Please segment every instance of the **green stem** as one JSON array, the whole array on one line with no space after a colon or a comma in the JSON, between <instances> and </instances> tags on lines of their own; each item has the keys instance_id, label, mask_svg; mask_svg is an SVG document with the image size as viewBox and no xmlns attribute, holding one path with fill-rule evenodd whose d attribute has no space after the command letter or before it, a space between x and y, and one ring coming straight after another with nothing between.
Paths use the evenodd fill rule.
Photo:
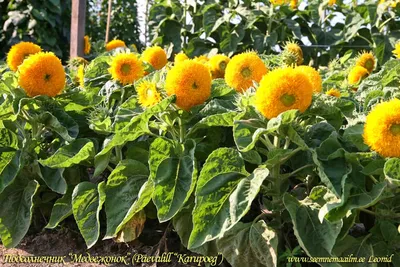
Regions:
<instances>
[{"instance_id":1,"label":"green stem","mask_svg":"<svg viewBox=\"0 0 400 267\"><path fill-rule=\"evenodd\" d=\"M274 13L274 7L272 3L271 4L269 12L269 19L267 31L267 35L270 35L271 34L272 26L273 19Z\"/></svg>"},{"instance_id":2,"label":"green stem","mask_svg":"<svg viewBox=\"0 0 400 267\"><path fill-rule=\"evenodd\" d=\"M274 149L275 147L274 146L269 139L270 138L266 135L263 135L265 136L260 138L260 139L262 143L266 146L269 151L275 150Z\"/></svg>"},{"instance_id":3,"label":"green stem","mask_svg":"<svg viewBox=\"0 0 400 267\"><path fill-rule=\"evenodd\" d=\"M184 142L185 137L185 133L184 124L183 126L182 122L181 118L178 119L179 129L179 140L182 145Z\"/></svg>"},{"instance_id":4,"label":"green stem","mask_svg":"<svg viewBox=\"0 0 400 267\"><path fill-rule=\"evenodd\" d=\"M274 136L274 147L278 149L280 148L280 138L278 136Z\"/></svg>"},{"instance_id":5,"label":"green stem","mask_svg":"<svg viewBox=\"0 0 400 267\"><path fill-rule=\"evenodd\" d=\"M364 208L360 208L358 209L366 213L367 213L376 217L377 216L375 212L369 210Z\"/></svg>"},{"instance_id":6,"label":"green stem","mask_svg":"<svg viewBox=\"0 0 400 267\"><path fill-rule=\"evenodd\" d=\"M375 179L373 175L369 175L370 179L376 184L380 183L379 182L379 181Z\"/></svg>"},{"instance_id":7,"label":"green stem","mask_svg":"<svg viewBox=\"0 0 400 267\"><path fill-rule=\"evenodd\" d=\"M115 147L117 162L119 162L123 160L122 149L122 147L121 146L117 146Z\"/></svg>"},{"instance_id":8,"label":"green stem","mask_svg":"<svg viewBox=\"0 0 400 267\"><path fill-rule=\"evenodd\" d=\"M288 149L290 145L290 143L291 143L289 138L287 136L285 139L284 149Z\"/></svg>"},{"instance_id":9,"label":"green stem","mask_svg":"<svg viewBox=\"0 0 400 267\"><path fill-rule=\"evenodd\" d=\"M288 178L299 172L304 169L305 169L309 167L313 167L315 165L313 164L310 164L306 165L297 169L290 173L284 176Z\"/></svg>"}]
</instances>

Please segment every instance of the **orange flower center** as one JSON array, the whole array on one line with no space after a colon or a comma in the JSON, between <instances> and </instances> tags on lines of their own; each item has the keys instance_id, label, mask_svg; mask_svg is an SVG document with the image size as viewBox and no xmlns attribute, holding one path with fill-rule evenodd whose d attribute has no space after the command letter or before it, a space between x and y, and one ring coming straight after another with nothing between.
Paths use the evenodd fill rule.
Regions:
<instances>
[{"instance_id":1,"label":"orange flower center","mask_svg":"<svg viewBox=\"0 0 400 267\"><path fill-rule=\"evenodd\" d=\"M192 85L193 90L194 89L197 89L198 87L198 86L195 81Z\"/></svg>"},{"instance_id":2,"label":"orange flower center","mask_svg":"<svg viewBox=\"0 0 400 267\"><path fill-rule=\"evenodd\" d=\"M51 76L49 75L51 74L45 74L44 79L46 80L44 81L49 81Z\"/></svg>"}]
</instances>

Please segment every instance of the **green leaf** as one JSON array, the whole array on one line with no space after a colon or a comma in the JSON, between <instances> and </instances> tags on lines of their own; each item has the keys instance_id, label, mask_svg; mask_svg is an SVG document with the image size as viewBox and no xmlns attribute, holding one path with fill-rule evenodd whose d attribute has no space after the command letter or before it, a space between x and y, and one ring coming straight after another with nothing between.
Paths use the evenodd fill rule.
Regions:
<instances>
[{"instance_id":1,"label":"green leaf","mask_svg":"<svg viewBox=\"0 0 400 267\"><path fill-rule=\"evenodd\" d=\"M219 251L221 251L224 258L234 267L238 266L247 267L277 266L277 257L278 237L274 230L267 226L265 222L261 220L255 223L237 223L232 229L225 233L223 237L217 240L217 244Z\"/></svg>"},{"instance_id":2,"label":"green leaf","mask_svg":"<svg viewBox=\"0 0 400 267\"><path fill-rule=\"evenodd\" d=\"M127 142L135 140L142 135L150 132L147 125L148 121L154 114L159 113L163 111L175 100L175 96L172 96L165 99L159 103L147 109L141 114L133 118L125 127L120 130L107 142L102 151L99 152L95 157L95 171L94 175L95 177L104 171L108 164L106 164L107 160L110 156L111 150L116 146L122 146Z\"/></svg>"},{"instance_id":3,"label":"green leaf","mask_svg":"<svg viewBox=\"0 0 400 267\"><path fill-rule=\"evenodd\" d=\"M348 127L344 132L343 137L343 138L348 141L355 145L360 151L367 151L369 148L364 142L363 136L364 126L363 124L359 124Z\"/></svg>"},{"instance_id":4,"label":"green leaf","mask_svg":"<svg viewBox=\"0 0 400 267\"><path fill-rule=\"evenodd\" d=\"M63 176L64 169L63 168L57 169L53 169L45 167L40 167L40 174L41 178L45 181L46 185L53 191L60 194L65 194L67 189L67 184Z\"/></svg>"},{"instance_id":5,"label":"green leaf","mask_svg":"<svg viewBox=\"0 0 400 267\"><path fill-rule=\"evenodd\" d=\"M157 214L160 222L164 222L169 220L176 215L193 192L197 177L197 164L194 156L196 144L193 140L190 139L186 141L183 153L177 157L169 157L163 160L159 165L157 169L156 175L154 178L155 188L153 196L153 201L157 209Z\"/></svg>"},{"instance_id":6,"label":"green leaf","mask_svg":"<svg viewBox=\"0 0 400 267\"><path fill-rule=\"evenodd\" d=\"M384 166L384 172L385 178L388 182L388 183L397 187L400 186L400 159L396 158L392 158L388 160L387 160Z\"/></svg>"},{"instance_id":7,"label":"green leaf","mask_svg":"<svg viewBox=\"0 0 400 267\"><path fill-rule=\"evenodd\" d=\"M144 164L134 160L122 160L109 176L105 189L106 194L105 207L107 218L107 232L104 239L114 238L123 227L133 216L147 205L151 199L151 196L153 192L153 185L152 181L148 181L149 172L147 168Z\"/></svg>"},{"instance_id":8,"label":"green leaf","mask_svg":"<svg viewBox=\"0 0 400 267\"><path fill-rule=\"evenodd\" d=\"M338 256L347 257L350 255L359 259L364 257L367 261L371 256L375 256L372 245L367 241L370 235L364 236L357 238L347 235L344 239L340 240L335 246L334 252L338 254ZM355 266L359 267L366 266L376 267L378 265L375 263L368 263L363 261L359 263L351 263L347 264L343 263L340 265L351 267Z\"/></svg>"},{"instance_id":9,"label":"green leaf","mask_svg":"<svg viewBox=\"0 0 400 267\"><path fill-rule=\"evenodd\" d=\"M28 231L32 219L33 203L33 198L39 187L39 183L34 180L28 181L21 179L17 179L0 194L0 235L3 245L7 248L16 247Z\"/></svg>"},{"instance_id":10,"label":"green leaf","mask_svg":"<svg viewBox=\"0 0 400 267\"><path fill-rule=\"evenodd\" d=\"M55 203L52 210L49 222L46 226L45 228L49 229L53 229L57 227L59 224L61 222L72 214L72 191L73 193L72 187L67 190L67 191L64 196L58 199Z\"/></svg>"},{"instance_id":11,"label":"green leaf","mask_svg":"<svg viewBox=\"0 0 400 267\"><path fill-rule=\"evenodd\" d=\"M21 152L19 151L15 151L13 152L2 152L0 156L0 193L13 181L18 174L20 169Z\"/></svg>"},{"instance_id":12,"label":"green leaf","mask_svg":"<svg viewBox=\"0 0 400 267\"><path fill-rule=\"evenodd\" d=\"M92 247L97 241L99 237L100 233L100 229L99 214L105 199L105 193L103 192L104 182L100 183L97 187L95 184L88 182L82 182L76 186L73 192L72 197L72 208L73 214L79 229L85 241L88 248Z\"/></svg>"},{"instance_id":13,"label":"green leaf","mask_svg":"<svg viewBox=\"0 0 400 267\"><path fill-rule=\"evenodd\" d=\"M249 210L252 202L258 193L262 183L266 179L269 174L268 169L257 168L253 173L248 176L244 169L243 160L235 149L222 148L213 152L207 160L201 172L196 189L196 205L193 212L193 223L194 227L190 237L188 245L189 249L198 247L207 242L222 236L227 231L235 225Z\"/></svg>"},{"instance_id":14,"label":"green leaf","mask_svg":"<svg viewBox=\"0 0 400 267\"><path fill-rule=\"evenodd\" d=\"M45 127L55 132L61 136L65 141L71 142L78 136L79 128L75 121L68 115L65 112L55 111L52 113L46 111L38 116L38 122L39 122L45 125Z\"/></svg>"},{"instance_id":15,"label":"green leaf","mask_svg":"<svg viewBox=\"0 0 400 267\"><path fill-rule=\"evenodd\" d=\"M153 178L156 177L157 170L162 161L166 159L175 155L175 149L178 145L177 143L171 140L166 138L158 137L151 143L149 151L149 161L150 175L151 179L155 179Z\"/></svg>"},{"instance_id":16,"label":"green leaf","mask_svg":"<svg viewBox=\"0 0 400 267\"><path fill-rule=\"evenodd\" d=\"M341 230L343 222L340 221L332 223L324 219L322 223L319 221L317 209L313 209L300 203L296 198L286 193L283 198L284 205L289 212L293 225L294 233L300 245L309 257L330 257L334 256L332 250L335 244L337 238ZM325 266L341 266L333 263L332 264L328 264Z\"/></svg>"},{"instance_id":17,"label":"green leaf","mask_svg":"<svg viewBox=\"0 0 400 267\"><path fill-rule=\"evenodd\" d=\"M253 149L260 136L268 132L266 128L266 124L258 119L249 119L245 120L238 120L234 121L233 133L235 142L239 150L243 152L246 152Z\"/></svg>"},{"instance_id":18,"label":"green leaf","mask_svg":"<svg viewBox=\"0 0 400 267\"><path fill-rule=\"evenodd\" d=\"M94 158L95 151L93 142L89 139L84 138L82 139L77 139L72 142L68 145L62 147L55 152L52 156L48 158L43 160L38 160L43 165L52 168L67 168L79 164L84 161Z\"/></svg>"},{"instance_id":19,"label":"green leaf","mask_svg":"<svg viewBox=\"0 0 400 267\"><path fill-rule=\"evenodd\" d=\"M172 221L174 228L179 236L182 244L187 248L190 235L193 229L192 218L192 214L194 206L194 199L189 199L188 204L181 209L173 218ZM199 247L191 249L190 250L196 253L203 255L209 256L214 255L218 255L218 251L215 240L206 243Z\"/></svg>"},{"instance_id":20,"label":"green leaf","mask_svg":"<svg viewBox=\"0 0 400 267\"><path fill-rule=\"evenodd\" d=\"M215 79L212 81L211 94L211 98L224 97L222 96L235 95L236 93L236 91L227 85L224 79Z\"/></svg>"},{"instance_id":21,"label":"green leaf","mask_svg":"<svg viewBox=\"0 0 400 267\"><path fill-rule=\"evenodd\" d=\"M188 136L189 136L193 135L196 131L204 128L215 127L232 127L234 122L235 117L237 116L237 112L234 111L230 112L211 115L204 118L194 125L190 130L188 134Z\"/></svg>"}]
</instances>

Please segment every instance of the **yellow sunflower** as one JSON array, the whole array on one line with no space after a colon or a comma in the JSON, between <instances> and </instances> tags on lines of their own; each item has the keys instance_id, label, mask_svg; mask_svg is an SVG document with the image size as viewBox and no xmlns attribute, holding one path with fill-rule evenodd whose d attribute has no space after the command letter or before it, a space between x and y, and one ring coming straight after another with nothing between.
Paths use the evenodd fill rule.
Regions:
<instances>
[{"instance_id":1,"label":"yellow sunflower","mask_svg":"<svg viewBox=\"0 0 400 267\"><path fill-rule=\"evenodd\" d=\"M246 90L253 85L254 81L258 83L261 79L268 71L267 67L265 65L255 52L248 52L246 53L238 54L231 59L228 64L225 71L225 80L228 85L233 88L238 92L242 92Z\"/></svg>"},{"instance_id":2,"label":"yellow sunflower","mask_svg":"<svg viewBox=\"0 0 400 267\"><path fill-rule=\"evenodd\" d=\"M142 107L150 107L156 104L161 101L161 96L159 92L157 91L156 84L148 81L143 81L136 88L138 96L138 100Z\"/></svg>"},{"instance_id":3,"label":"yellow sunflower","mask_svg":"<svg viewBox=\"0 0 400 267\"><path fill-rule=\"evenodd\" d=\"M359 83L364 77L368 76L368 71L366 68L359 66L354 66L350 71L348 77L348 83L351 85L355 85Z\"/></svg>"},{"instance_id":4,"label":"yellow sunflower","mask_svg":"<svg viewBox=\"0 0 400 267\"><path fill-rule=\"evenodd\" d=\"M208 63L209 68L211 72L212 76L213 79L220 78L224 78L225 72L226 67L230 60L230 58L224 55L221 55L219 54L212 57L211 58Z\"/></svg>"},{"instance_id":5,"label":"yellow sunflower","mask_svg":"<svg viewBox=\"0 0 400 267\"><path fill-rule=\"evenodd\" d=\"M363 134L364 142L373 150L377 152L384 157L400 157L400 99L394 99L390 101L378 104L367 116Z\"/></svg>"},{"instance_id":6,"label":"yellow sunflower","mask_svg":"<svg viewBox=\"0 0 400 267\"><path fill-rule=\"evenodd\" d=\"M292 42L288 42L285 47L284 49L292 54L296 57L296 64L299 65L303 64L304 59L303 58L303 53L301 47L296 43Z\"/></svg>"},{"instance_id":7,"label":"yellow sunflower","mask_svg":"<svg viewBox=\"0 0 400 267\"><path fill-rule=\"evenodd\" d=\"M370 74L375 68L375 59L374 55L370 52L362 52L364 53L360 54L358 58L357 57L356 65L359 66L364 67Z\"/></svg>"},{"instance_id":8,"label":"yellow sunflower","mask_svg":"<svg viewBox=\"0 0 400 267\"><path fill-rule=\"evenodd\" d=\"M400 60L400 42L398 42L395 46L395 50L392 51L395 57L399 58Z\"/></svg>"},{"instance_id":9,"label":"yellow sunflower","mask_svg":"<svg viewBox=\"0 0 400 267\"><path fill-rule=\"evenodd\" d=\"M91 49L91 45L90 40L88 35L85 35L84 38L84 54L87 55L90 53Z\"/></svg>"},{"instance_id":10,"label":"yellow sunflower","mask_svg":"<svg viewBox=\"0 0 400 267\"><path fill-rule=\"evenodd\" d=\"M290 6L293 10L297 9L298 4L298 0L291 0L290 2Z\"/></svg>"},{"instance_id":11,"label":"yellow sunflower","mask_svg":"<svg viewBox=\"0 0 400 267\"><path fill-rule=\"evenodd\" d=\"M12 46L7 56L7 63L9 67L12 71L16 72L19 66L21 65L25 58L32 54L35 54L42 51L41 47L33 43L29 42L21 42L17 44Z\"/></svg>"},{"instance_id":12,"label":"yellow sunflower","mask_svg":"<svg viewBox=\"0 0 400 267\"><path fill-rule=\"evenodd\" d=\"M308 77L301 71L296 68L295 69L288 67L289 68L276 69L270 72L263 77L260 83L260 85L256 92L255 99L255 105L258 111L260 111L266 118L270 119L277 116L282 112L293 109L297 109L301 112L304 112L310 105L312 100L313 88Z\"/></svg>"},{"instance_id":13,"label":"yellow sunflower","mask_svg":"<svg viewBox=\"0 0 400 267\"><path fill-rule=\"evenodd\" d=\"M130 84L143 77L144 75L144 70L143 65L141 61L135 54L131 53L122 53L115 56L112 61L109 71L111 73L113 80L117 80L123 84L123 85Z\"/></svg>"},{"instance_id":14,"label":"yellow sunflower","mask_svg":"<svg viewBox=\"0 0 400 267\"><path fill-rule=\"evenodd\" d=\"M329 0L328 5L331 6L335 5L336 4L336 0Z\"/></svg>"},{"instance_id":15,"label":"yellow sunflower","mask_svg":"<svg viewBox=\"0 0 400 267\"><path fill-rule=\"evenodd\" d=\"M290 0L270 0L270 2L274 5L281 5L288 4Z\"/></svg>"},{"instance_id":16,"label":"yellow sunflower","mask_svg":"<svg viewBox=\"0 0 400 267\"><path fill-rule=\"evenodd\" d=\"M321 92L322 88L322 79L318 71L313 68L314 67L306 66L300 66L295 69L297 69L305 74L309 79L311 84L314 91L315 92Z\"/></svg>"},{"instance_id":17,"label":"yellow sunflower","mask_svg":"<svg viewBox=\"0 0 400 267\"><path fill-rule=\"evenodd\" d=\"M334 88L332 88L326 92L326 95L332 96L338 98L342 97L341 96L341 95L340 91Z\"/></svg>"},{"instance_id":18,"label":"yellow sunflower","mask_svg":"<svg viewBox=\"0 0 400 267\"><path fill-rule=\"evenodd\" d=\"M176 95L177 99L176 102L177 106L187 111L189 111L192 107L203 103L210 97L211 91L211 77L209 69L204 65L193 60L186 60L176 65L167 73L165 84L165 89L168 95Z\"/></svg>"},{"instance_id":19,"label":"yellow sunflower","mask_svg":"<svg viewBox=\"0 0 400 267\"><path fill-rule=\"evenodd\" d=\"M116 39L117 40L113 40L107 43L105 47L107 51L110 51L117 48L122 47L126 47L126 45L124 41Z\"/></svg>"},{"instance_id":20,"label":"yellow sunflower","mask_svg":"<svg viewBox=\"0 0 400 267\"><path fill-rule=\"evenodd\" d=\"M208 64L209 60L209 58L207 56L203 55L196 57L193 59L193 61L198 62L202 64Z\"/></svg>"},{"instance_id":21,"label":"yellow sunflower","mask_svg":"<svg viewBox=\"0 0 400 267\"><path fill-rule=\"evenodd\" d=\"M167 63L168 61L166 53L162 48L158 46L153 46L155 47L150 47L148 48L142 53L141 60L149 63L155 70L159 70L163 68Z\"/></svg>"},{"instance_id":22,"label":"yellow sunflower","mask_svg":"<svg viewBox=\"0 0 400 267\"><path fill-rule=\"evenodd\" d=\"M60 93L63 89L65 87L66 77L65 71L59 58L57 58L52 52L40 52L30 56L20 65L18 81L19 85L24 89L28 96L32 97L39 95L45 95L53 97Z\"/></svg>"},{"instance_id":23,"label":"yellow sunflower","mask_svg":"<svg viewBox=\"0 0 400 267\"><path fill-rule=\"evenodd\" d=\"M85 68L84 64L83 64L79 66L77 70L76 76L77 82L79 82L80 87L83 88L84 88L84 68Z\"/></svg>"},{"instance_id":24,"label":"yellow sunflower","mask_svg":"<svg viewBox=\"0 0 400 267\"><path fill-rule=\"evenodd\" d=\"M184 61L189 59L187 55L185 53L181 52L177 54L176 54L174 59L174 63L177 64Z\"/></svg>"}]
</instances>

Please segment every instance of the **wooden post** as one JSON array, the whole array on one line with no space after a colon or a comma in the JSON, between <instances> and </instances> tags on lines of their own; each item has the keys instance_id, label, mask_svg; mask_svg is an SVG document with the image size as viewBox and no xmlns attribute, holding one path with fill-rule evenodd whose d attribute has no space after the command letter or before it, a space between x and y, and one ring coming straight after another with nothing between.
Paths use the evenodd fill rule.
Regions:
<instances>
[{"instance_id":1,"label":"wooden post","mask_svg":"<svg viewBox=\"0 0 400 267\"><path fill-rule=\"evenodd\" d=\"M84 40L85 30L86 8L86 0L72 0L71 24L70 47L70 58L73 58L77 56L84 56Z\"/></svg>"},{"instance_id":2,"label":"wooden post","mask_svg":"<svg viewBox=\"0 0 400 267\"><path fill-rule=\"evenodd\" d=\"M112 0L109 0L108 5L108 10L107 19L106 30L105 43L107 44L109 40L109 33L111 18L112 2Z\"/></svg>"}]
</instances>

